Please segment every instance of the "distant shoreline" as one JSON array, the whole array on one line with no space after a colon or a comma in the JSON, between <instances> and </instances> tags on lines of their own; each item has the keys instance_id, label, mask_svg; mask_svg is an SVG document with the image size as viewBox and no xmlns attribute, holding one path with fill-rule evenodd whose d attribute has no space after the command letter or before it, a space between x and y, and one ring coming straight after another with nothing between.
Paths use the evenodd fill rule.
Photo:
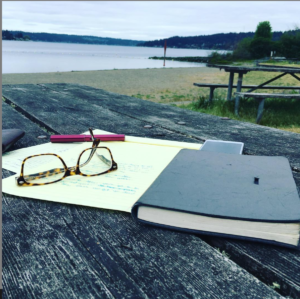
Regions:
<instances>
[{"instance_id":1,"label":"distant shoreline","mask_svg":"<svg viewBox=\"0 0 300 299\"><path fill-rule=\"evenodd\" d=\"M151 47L132 45L114 45L87 43L72 42L62 41L63 42L55 41L46 41L28 40L2 40L2 42L26 42L37 42L46 43L71 44L89 45L102 46L108 46L133 47L137 48L162 49L165 47L161 46L163 47L156 46L158 47ZM172 49L191 50L203 50L207 51L224 52L233 52L230 50L220 49L216 49L196 48L184 48L174 47L170 47L166 49L169 50L167 49Z\"/></svg>"}]
</instances>

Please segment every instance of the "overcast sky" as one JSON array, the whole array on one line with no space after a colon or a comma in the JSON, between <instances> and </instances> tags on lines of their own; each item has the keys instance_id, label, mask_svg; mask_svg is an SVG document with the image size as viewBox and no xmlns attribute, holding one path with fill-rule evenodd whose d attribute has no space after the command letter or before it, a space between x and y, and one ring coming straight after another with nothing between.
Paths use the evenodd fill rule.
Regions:
<instances>
[{"instance_id":1,"label":"overcast sky","mask_svg":"<svg viewBox=\"0 0 300 299\"><path fill-rule=\"evenodd\" d=\"M2 1L2 30L16 30L32 32L38 32L59 33L140 40L150 40L161 39L176 36L184 36L207 35L219 33L255 31L257 24L262 21L270 21L273 31L284 31L294 29L296 25L300 28L300 1L190 1L95 1Z\"/></svg>"}]
</instances>

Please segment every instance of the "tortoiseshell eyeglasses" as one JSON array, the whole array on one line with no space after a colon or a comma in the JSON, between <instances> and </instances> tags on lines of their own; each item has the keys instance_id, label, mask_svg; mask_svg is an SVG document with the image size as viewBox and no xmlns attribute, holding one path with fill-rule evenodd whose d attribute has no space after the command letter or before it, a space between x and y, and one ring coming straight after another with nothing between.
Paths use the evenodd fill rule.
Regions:
<instances>
[{"instance_id":1,"label":"tortoiseshell eyeglasses","mask_svg":"<svg viewBox=\"0 0 300 299\"><path fill-rule=\"evenodd\" d=\"M20 176L15 178L18 186L39 186L54 183L62 180L69 176L80 175L89 177L94 176L98 176L118 169L117 163L114 160L110 149L106 147L98 147L101 139L95 139L91 128L89 129L93 142L92 147L83 150L79 156L76 166L68 167L61 157L55 154L47 153L49 154L42 154L30 156L24 159L22 163ZM45 169L45 165L50 165L43 163L42 158L45 158L46 155L47 161L53 165L50 170ZM30 168L31 163L37 166L38 172L34 173L31 173Z\"/></svg>"}]
</instances>

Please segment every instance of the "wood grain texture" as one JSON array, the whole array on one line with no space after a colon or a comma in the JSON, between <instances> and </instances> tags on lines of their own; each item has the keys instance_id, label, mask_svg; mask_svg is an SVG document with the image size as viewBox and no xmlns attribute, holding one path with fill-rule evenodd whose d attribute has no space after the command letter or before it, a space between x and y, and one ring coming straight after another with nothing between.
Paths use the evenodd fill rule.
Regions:
<instances>
[{"instance_id":1,"label":"wood grain texture","mask_svg":"<svg viewBox=\"0 0 300 299\"><path fill-rule=\"evenodd\" d=\"M4 195L3 200L3 284L6 298L208 298L280 298L278 294L268 287L272 282L263 283L214 249L197 236L140 225L135 223L129 214L119 212L68 205ZM202 115L190 114L196 128L194 130L185 110L151 103L91 88L73 85L50 85L46 87L25 85L12 87L3 86L3 96L32 116L32 120L41 124L44 120L51 129L62 134L73 134L85 131L91 125L111 132L173 140L197 142L203 138L201 127L196 127ZM11 120L26 128L39 126L19 114ZM288 278L291 273L281 272L271 255L268 263L273 263L289 289L292 285ZM254 251L245 252L241 250L243 260L252 261L254 257ZM26 146L33 145L41 141L30 137ZM261 256L255 259L263 261L264 247L259 243ZM11 108L6 106L8 112L3 115L3 121L10 117ZM154 124L154 129L145 129L144 124ZM186 121L188 126L178 125L177 121ZM292 140L297 145L298 139L291 132ZM225 126L224 122L215 117L216 122ZM4 170L4 177L12 174ZM213 119L209 118L206 123L213 123ZM267 267L270 273L274 272L273 268ZM260 138L251 135L256 142ZM192 131L197 134L190 138ZM232 253L238 246L233 245ZM49 87L57 93L49 92ZM223 245L228 240L222 239ZM279 253L280 248L273 248ZM205 134L210 130L206 127Z\"/></svg>"},{"instance_id":2,"label":"wood grain texture","mask_svg":"<svg viewBox=\"0 0 300 299\"><path fill-rule=\"evenodd\" d=\"M268 85L260 87L260 89L271 89L288 90L300 90L300 86L277 86ZM199 83L193 83L194 86L202 87L206 87L223 88L228 88L228 84L217 84ZM258 86L256 85L242 85L241 89L246 88L255 88ZM236 85L232 85L232 88L236 88L238 86Z\"/></svg>"},{"instance_id":3,"label":"wood grain texture","mask_svg":"<svg viewBox=\"0 0 300 299\"><path fill-rule=\"evenodd\" d=\"M2 101L2 129L21 129L26 132L24 136L13 145L10 149L10 151L15 150L33 145L37 145L45 143L45 139L38 139L37 136L47 136L47 138L50 138L50 134L36 125L30 121L24 116L18 112L11 106L9 104Z\"/></svg>"},{"instance_id":4,"label":"wood grain texture","mask_svg":"<svg viewBox=\"0 0 300 299\"><path fill-rule=\"evenodd\" d=\"M5 298L174 298L263 298L267 297L280 298L276 293L244 270L212 248L196 236L152 228L139 226L131 218L130 214L54 203L3 195L3 281Z\"/></svg>"},{"instance_id":5,"label":"wood grain texture","mask_svg":"<svg viewBox=\"0 0 300 299\"><path fill-rule=\"evenodd\" d=\"M154 127L150 129L143 128L149 123L142 119L138 119L116 112L112 109L100 106L92 102L87 102L88 99L71 96L65 91L58 92L38 85L21 85L17 87L11 87L8 85L3 85L3 95L6 99L6 103L14 105L17 110L24 114L34 122L52 132L60 134L77 134L81 132L87 131L89 127L98 128L120 134L125 134L134 136L155 138L173 140L178 140L197 143L200 141L196 139L192 140L186 136L178 134L160 127ZM27 93L28 97L23 95Z\"/></svg>"},{"instance_id":6,"label":"wood grain texture","mask_svg":"<svg viewBox=\"0 0 300 299\"><path fill-rule=\"evenodd\" d=\"M276 98L293 99L300 99L300 94L287 94L269 93L260 93L242 92L236 92L235 95L243 97L261 98Z\"/></svg>"},{"instance_id":7,"label":"wood grain texture","mask_svg":"<svg viewBox=\"0 0 300 299\"><path fill-rule=\"evenodd\" d=\"M280 285L280 293L285 296L288 296L292 298L300 298L300 273L299 269L300 265L300 251L293 251L283 248L278 249L276 247L263 244L251 243L240 241L226 240L218 238L207 238L206 241L213 246L229 254L231 259L243 268L254 275L262 281L269 285L276 283ZM243 257L248 256L248 259Z\"/></svg>"},{"instance_id":8,"label":"wood grain texture","mask_svg":"<svg viewBox=\"0 0 300 299\"><path fill-rule=\"evenodd\" d=\"M280 67L272 66L268 67L264 66L251 67L243 66L238 66L220 65L212 64L208 64L205 66L216 68L223 69L227 72L233 71L236 72L241 72L256 71L273 72L277 72L296 73L300 73L300 68L298 67Z\"/></svg>"},{"instance_id":9,"label":"wood grain texture","mask_svg":"<svg viewBox=\"0 0 300 299\"><path fill-rule=\"evenodd\" d=\"M154 129L163 128L171 133L159 139L169 139L177 136L186 137L197 140L204 141L208 139L234 141L245 143L244 154L257 155L284 156L288 158L292 167L300 169L300 134L285 131L234 120L223 120L219 117L178 108L167 105L158 105L155 103L97 89L86 86L71 84L45 84L48 88L57 92L64 92L74 99L87 102L117 113L119 118L128 117L137 120L143 120L144 122L152 125ZM103 122L100 127L109 129L110 124ZM118 129L115 133L122 134L122 127L118 127ZM179 120L185 122L185 125L178 125ZM151 133L151 130L141 132L147 134Z\"/></svg>"}]
</instances>

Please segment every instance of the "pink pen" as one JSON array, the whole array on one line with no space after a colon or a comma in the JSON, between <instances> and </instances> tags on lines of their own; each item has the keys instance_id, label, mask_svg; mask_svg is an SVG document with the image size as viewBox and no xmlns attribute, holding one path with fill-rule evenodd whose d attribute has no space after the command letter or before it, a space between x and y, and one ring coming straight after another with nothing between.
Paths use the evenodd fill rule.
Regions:
<instances>
[{"instance_id":1,"label":"pink pen","mask_svg":"<svg viewBox=\"0 0 300 299\"><path fill-rule=\"evenodd\" d=\"M78 142L91 142L92 140L91 135L53 135L50 137L50 141L53 143L59 143ZM121 135L111 134L109 135L94 135L95 139L99 139L102 141L124 141L125 139L125 135Z\"/></svg>"}]
</instances>

